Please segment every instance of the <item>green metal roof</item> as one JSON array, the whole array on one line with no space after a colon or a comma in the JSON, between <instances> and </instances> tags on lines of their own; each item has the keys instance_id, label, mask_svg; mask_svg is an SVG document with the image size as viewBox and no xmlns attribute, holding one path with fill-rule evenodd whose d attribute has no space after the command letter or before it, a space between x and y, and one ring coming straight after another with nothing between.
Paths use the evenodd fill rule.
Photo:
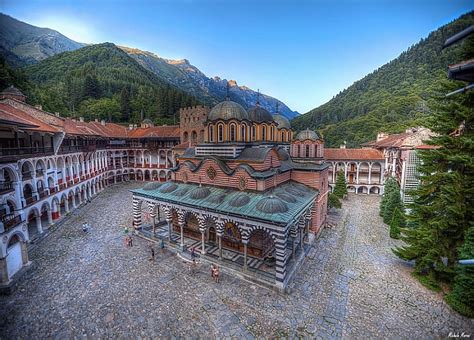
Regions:
<instances>
[{"instance_id":1,"label":"green metal roof","mask_svg":"<svg viewBox=\"0 0 474 340\"><path fill-rule=\"evenodd\" d=\"M266 192L244 191L207 185L204 185L200 188L198 184L169 182L163 184L157 188L153 186L148 191L146 187L140 189L130 190L136 195L156 200L224 214L238 216L251 219L267 221L266 222L287 224L300 214L318 196L319 191L299 183L290 181L272 190L267 190ZM274 200L281 200L281 203L289 207L286 211L279 206L278 212L268 213L261 210L262 203L257 204L263 200L267 199L271 195L273 204L278 203ZM200 189L202 192L202 187L208 188L210 192L206 197L194 199L191 197L202 196L194 194ZM284 197L290 195L293 199L282 200L277 196ZM249 201L243 205L235 204L236 201L240 202ZM249 199L243 199L242 195L246 195ZM178 187L170 191L175 185Z\"/></svg>"}]
</instances>

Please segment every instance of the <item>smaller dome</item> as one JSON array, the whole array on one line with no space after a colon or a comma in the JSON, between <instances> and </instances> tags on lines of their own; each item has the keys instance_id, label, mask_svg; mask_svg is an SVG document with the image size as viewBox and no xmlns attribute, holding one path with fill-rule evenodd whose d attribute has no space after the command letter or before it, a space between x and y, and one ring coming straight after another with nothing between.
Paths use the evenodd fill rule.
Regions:
<instances>
[{"instance_id":1,"label":"smaller dome","mask_svg":"<svg viewBox=\"0 0 474 340\"><path fill-rule=\"evenodd\" d=\"M276 193L276 196L284 201L288 202L289 203L295 203L297 201L296 198L295 198L289 194L285 193Z\"/></svg>"},{"instance_id":2,"label":"smaller dome","mask_svg":"<svg viewBox=\"0 0 474 340\"><path fill-rule=\"evenodd\" d=\"M210 195L211 193L208 187L198 187L196 188L191 192L190 197L193 199L202 199Z\"/></svg>"},{"instance_id":3,"label":"smaller dome","mask_svg":"<svg viewBox=\"0 0 474 340\"><path fill-rule=\"evenodd\" d=\"M247 111L239 104L230 100L226 100L218 104L213 107L208 115L208 120L212 121L220 119L224 120L235 119L240 120L249 119Z\"/></svg>"},{"instance_id":4,"label":"smaller dome","mask_svg":"<svg viewBox=\"0 0 474 340\"><path fill-rule=\"evenodd\" d=\"M289 209L287 205L280 199L276 197L272 196L270 196L262 199L258 202L256 206L257 210L258 210L265 213L283 213L288 211Z\"/></svg>"},{"instance_id":5,"label":"smaller dome","mask_svg":"<svg viewBox=\"0 0 474 340\"><path fill-rule=\"evenodd\" d=\"M168 193L172 192L178 188L177 184L176 184L172 182L167 182L160 187L159 191L163 193Z\"/></svg>"},{"instance_id":6,"label":"smaller dome","mask_svg":"<svg viewBox=\"0 0 474 340\"><path fill-rule=\"evenodd\" d=\"M177 191L172 194L179 197L180 197L185 195L189 190L188 188L182 188Z\"/></svg>"},{"instance_id":7,"label":"smaller dome","mask_svg":"<svg viewBox=\"0 0 474 340\"><path fill-rule=\"evenodd\" d=\"M307 129L302 131L298 133L295 139L296 140L302 140L300 141L307 140L311 140L315 141L320 139L319 135L314 131L307 128Z\"/></svg>"},{"instance_id":8,"label":"smaller dome","mask_svg":"<svg viewBox=\"0 0 474 340\"><path fill-rule=\"evenodd\" d=\"M241 207L249 203L250 201L250 200L249 196L245 195L246 194L241 193L232 198L229 202L230 205L234 207Z\"/></svg>"},{"instance_id":9,"label":"smaller dome","mask_svg":"<svg viewBox=\"0 0 474 340\"><path fill-rule=\"evenodd\" d=\"M255 122L272 122L273 118L269 111L268 111L264 108L258 105L257 105L253 107L248 111L249 120Z\"/></svg>"},{"instance_id":10,"label":"smaller dome","mask_svg":"<svg viewBox=\"0 0 474 340\"><path fill-rule=\"evenodd\" d=\"M295 196L304 196L305 194L305 193L293 186L287 186L285 189L286 192L291 194Z\"/></svg>"},{"instance_id":11,"label":"smaller dome","mask_svg":"<svg viewBox=\"0 0 474 340\"><path fill-rule=\"evenodd\" d=\"M289 120L284 116L278 113L277 113L273 116L273 120L278 124L277 128L281 129L282 128L291 129L291 125Z\"/></svg>"},{"instance_id":12,"label":"smaller dome","mask_svg":"<svg viewBox=\"0 0 474 340\"><path fill-rule=\"evenodd\" d=\"M225 199L226 195L224 194L216 194L210 197L209 197L208 201L212 203L220 203Z\"/></svg>"},{"instance_id":13,"label":"smaller dome","mask_svg":"<svg viewBox=\"0 0 474 340\"><path fill-rule=\"evenodd\" d=\"M143 190L148 190L146 191L154 190L158 189L161 185L161 183L157 182L150 182L152 183L147 183L143 188Z\"/></svg>"},{"instance_id":14,"label":"smaller dome","mask_svg":"<svg viewBox=\"0 0 474 340\"><path fill-rule=\"evenodd\" d=\"M300 183L294 183L293 186L299 190L303 192L307 193L311 190L305 185Z\"/></svg>"}]
</instances>

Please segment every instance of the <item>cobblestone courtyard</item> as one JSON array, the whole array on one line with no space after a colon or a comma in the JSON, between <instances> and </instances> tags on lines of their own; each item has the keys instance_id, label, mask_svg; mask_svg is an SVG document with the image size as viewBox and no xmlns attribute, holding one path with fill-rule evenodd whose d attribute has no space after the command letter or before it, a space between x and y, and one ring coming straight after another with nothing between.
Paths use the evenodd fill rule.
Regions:
<instances>
[{"instance_id":1,"label":"cobblestone courtyard","mask_svg":"<svg viewBox=\"0 0 474 340\"><path fill-rule=\"evenodd\" d=\"M99 337L142 337L173 336L230 337L289 336L362 338L367 337L420 338L447 337L450 332L473 334L474 321L459 316L443 303L440 296L423 288L410 274L410 267L395 257L389 249L396 244L390 238L377 213L379 198L370 196L352 196L344 204L346 222L335 229L324 230L290 287L291 293L285 295L224 275L220 284L212 283L207 266L202 266L194 275L173 253L158 254L155 263L148 261L147 241L135 238L133 249L124 249L121 237L123 226L131 224L131 194L126 190L140 186L137 182L107 189L90 203L70 215L59 228L40 243L29 256L35 263L12 295L0 297L0 338L62 338L76 336ZM85 220L94 228L85 235L80 228Z\"/></svg>"}]
</instances>

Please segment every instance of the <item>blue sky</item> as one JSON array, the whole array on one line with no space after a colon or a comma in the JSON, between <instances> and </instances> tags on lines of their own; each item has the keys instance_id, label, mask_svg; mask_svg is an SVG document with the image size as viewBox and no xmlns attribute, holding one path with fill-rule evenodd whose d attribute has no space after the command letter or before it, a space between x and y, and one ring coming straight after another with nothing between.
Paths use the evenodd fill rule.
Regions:
<instances>
[{"instance_id":1,"label":"blue sky","mask_svg":"<svg viewBox=\"0 0 474 340\"><path fill-rule=\"evenodd\" d=\"M338 1L280 1L260 0L248 1L220 0L94 1L80 0L46 1L0 0L0 11L34 25L53 28L75 40L90 43L109 42L150 51L167 58L178 59L185 58L209 76L217 75L223 78L234 79L241 85L245 85L282 100L293 109L303 113L324 103L357 80L396 57L403 51L438 27L451 21L464 13L474 9L474 1L455 0L367 1L346 0Z\"/></svg>"}]
</instances>

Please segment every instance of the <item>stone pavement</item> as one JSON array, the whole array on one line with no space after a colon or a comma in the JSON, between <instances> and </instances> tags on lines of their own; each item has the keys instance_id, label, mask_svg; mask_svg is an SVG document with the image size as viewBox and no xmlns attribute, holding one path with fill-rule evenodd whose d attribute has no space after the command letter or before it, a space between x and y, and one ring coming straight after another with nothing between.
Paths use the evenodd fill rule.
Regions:
<instances>
[{"instance_id":1,"label":"stone pavement","mask_svg":"<svg viewBox=\"0 0 474 340\"><path fill-rule=\"evenodd\" d=\"M219 284L212 283L208 266L199 267L195 274L171 252L160 253L158 249L155 263L148 261L147 241L135 238L133 247L127 250L122 243L123 226L131 224L131 195L127 190L143 184L129 183L109 188L87 205L71 214L61 227L42 241L29 256L35 263L35 268L27 273L13 295L0 297L0 338L123 337L170 337L174 336L251 338L258 337L379 338L422 338L445 337L451 332L464 332L473 334L474 321L459 316L446 305L438 294L428 291L410 276L410 266L395 257L389 249L396 243L388 237L387 227L382 224L377 212L379 198L370 196L352 196L344 202L345 224L324 231L290 286L290 294L281 294L226 275ZM94 227L85 235L80 228L84 220Z\"/></svg>"}]
</instances>

